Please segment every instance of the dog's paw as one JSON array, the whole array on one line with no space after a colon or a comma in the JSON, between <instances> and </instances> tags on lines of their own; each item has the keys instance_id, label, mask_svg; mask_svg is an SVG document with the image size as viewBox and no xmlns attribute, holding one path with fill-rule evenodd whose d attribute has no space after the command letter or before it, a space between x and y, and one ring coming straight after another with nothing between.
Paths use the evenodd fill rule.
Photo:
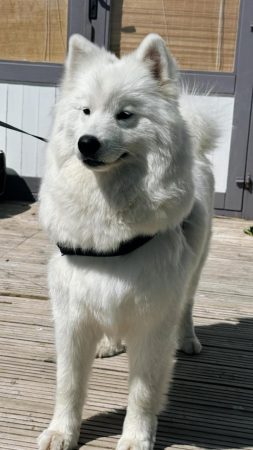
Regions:
<instances>
[{"instance_id":1,"label":"dog's paw","mask_svg":"<svg viewBox=\"0 0 253 450\"><path fill-rule=\"evenodd\" d=\"M71 434L63 433L52 430L47 429L39 436L38 441L38 449L41 450L72 450L76 448L77 443L76 441Z\"/></svg>"},{"instance_id":2,"label":"dog's paw","mask_svg":"<svg viewBox=\"0 0 253 450\"><path fill-rule=\"evenodd\" d=\"M191 355L198 354L201 352L202 348L202 346L197 336L193 336L195 337L187 337L185 338L181 341L179 341L179 350L187 354Z\"/></svg>"},{"instance_id":3,"label":"dog's paw","mask_svg":"<svg viewBox=\"0 0 253 450\"><path fill-rule=\"evenodd\" d=\"M151 440L145 440L126 438L122 436L118 442L116 449L117 450L153 450L154 444L155 443Z\"/></svg>"},{"instance_id":4,"label":"dog's paw","mask_svg":"<svg viewBox=\"0 0 253 450\"><path fill-rule=\"evenodd\" d=\"M124 344L123 344L119 341L115 341L112 339L110 339L106 336L104 336L97 346L96 353L96 357L100 358L111 357L124 352L126 351L126 348Z\"/></svg>"}]
</instances>

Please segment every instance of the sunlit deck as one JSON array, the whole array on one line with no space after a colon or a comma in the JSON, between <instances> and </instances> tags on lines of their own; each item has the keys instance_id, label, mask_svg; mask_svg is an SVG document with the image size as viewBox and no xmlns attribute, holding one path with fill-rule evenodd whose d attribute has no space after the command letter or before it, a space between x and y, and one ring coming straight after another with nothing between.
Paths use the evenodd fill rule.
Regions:
<instances>
[{"instance_id":1,"label":"sunlit deck","mask_svg":"<svg viewBox=\"0 0 253 450\"><path fill-rule=\"evenodd\" d=\"M203 352L197 356L178 355L173 384L170 396L170 405L160 418L156 449L253 449L253 237L244 234L243 230L248 224L242 220L220 218L214 220L214 231L210 255L199 286L195 309L195 320L198 334L204 346ZM0 353L0 450L25 450L36 449L36 437L47 426L53 411L55 379L53 332L46 282L46 262L51 249L46 237L38 225L36 204L30 205L23 203L1 203L0 209ZM126 355L121 355L113 358L95 361L89 387L88 402L84 408L80 444L91 449L114 449L121 430L127 402L127 382L128 372Z\"/></svg>"}]
</instances>

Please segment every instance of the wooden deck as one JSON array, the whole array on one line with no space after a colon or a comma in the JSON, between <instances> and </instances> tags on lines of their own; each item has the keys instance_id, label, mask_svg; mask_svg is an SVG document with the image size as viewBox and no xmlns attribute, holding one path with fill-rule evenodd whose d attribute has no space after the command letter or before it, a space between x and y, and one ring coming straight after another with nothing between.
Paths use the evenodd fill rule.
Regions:
<instances>
[{"instance_id":1,"label":"wooden deck","mask_svg":"<svg viewBox=\"0 0 253 450\"><path fill-rule=\"evenodd\" d=\"M245 221L219 218L214 220L214 232L210 256L202 277L196 301L195 318L198 334L204 346L202 354L197 356L178 355L173 385L170 396L170 405L160 418L156 449L253 449L253 238L244 234L243 229L248 225ZM36 449L36 437L47 426L53 410L55 381L55 368L52 324L46 286L46 262L51 250L45 235L38 227L36 205L8 203L0 205L1 217L0 236L0 450L25 450ZM127 363L126 354L113 358L95 361L89 388L88 402L84 410L80 444L91 449L113 449L121 429L127 401Z\"/></svg>"}]
</instances>

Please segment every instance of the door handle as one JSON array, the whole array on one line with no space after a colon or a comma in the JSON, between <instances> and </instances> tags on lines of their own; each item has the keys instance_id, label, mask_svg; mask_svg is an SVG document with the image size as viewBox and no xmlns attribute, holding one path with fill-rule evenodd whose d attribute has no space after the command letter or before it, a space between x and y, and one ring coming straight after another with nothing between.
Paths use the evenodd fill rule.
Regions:
<instances>
[{"instance_id":1,"label":"door handle","mask_svg":"<svg viewBox=\"0 0 253 450\"><path fill-rule=\"evenodd\" d=\"M239 188L242 188L247 190L251 192L252 192L253 181L250 174L249 174L245 177L247 178L236 178L236 183Z\"/></svg>"},{"instance_id":2,"label":"door handle","mask_svg":"<svg viewBox=\"0 0 253 450\"><path fill-rule=\"evenodd\" d=\"M97 18L98 4L98 0L89 0L89 18L90 22L92 20L96 20Z\"/></svg>"}]
</instances>

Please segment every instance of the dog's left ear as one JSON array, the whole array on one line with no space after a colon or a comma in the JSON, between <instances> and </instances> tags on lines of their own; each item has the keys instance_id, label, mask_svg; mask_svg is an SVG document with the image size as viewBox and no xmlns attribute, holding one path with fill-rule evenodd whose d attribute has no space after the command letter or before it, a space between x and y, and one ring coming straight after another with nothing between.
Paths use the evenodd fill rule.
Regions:
<instances>
[{"instance_id":1,"label":"dog's left ear","mask_svg":"<svg viewBox=\"0 0 253 450\"><path fill-rule=\"evenodd\" d=\"M139 60L141 60L149 65L152 74L154 78L162 84L171 81L176 81L178 77L177 74L177 68L176 63L174 59L167 48L163 39L157 34L148 34L144 39L139 46L136 51L136 55Z\"/></svg>"},{"instance_id":2,"label":"dog's left ear","mask_svg":"<svg viewBox=\"0 0 253 450\"><path fill-rule=\"evenodd\" d=\"M88 67L92 59L99 58L100 48L94 44L84 37L78 34L73 34L69 40L69 45L68 54L65 63L65 69L70 75L75 73L81 67L83 71L87 67Z\"/></svg>"}]
</instances>

